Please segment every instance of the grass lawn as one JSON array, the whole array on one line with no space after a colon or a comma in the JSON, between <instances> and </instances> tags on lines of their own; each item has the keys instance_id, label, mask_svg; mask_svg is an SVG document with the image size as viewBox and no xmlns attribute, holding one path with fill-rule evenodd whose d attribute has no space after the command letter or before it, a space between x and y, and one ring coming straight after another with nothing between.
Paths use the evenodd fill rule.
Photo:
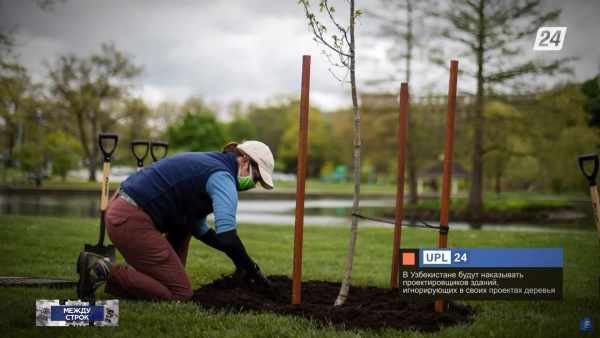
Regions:
<instances>
[{"instance_id":1,"label":"grass lawn","mask_svg":"<svg viewBox=\"0 0 600 338\"><path fill-rule=\"evenodd\" d=\"M450 231L448 247L560 247L564 249L564 301L501 301L469 302L480 311L472 324L452 327L433 334L388 331L370 332L339 332L329 328L321 329L310 321L266 314L256 315L237 315L200 310L192 303L152 302L120 300L120 327L58 329L35 327L35 299L76 298L75 289L57 290L44 288L34 289L7 287L0 288L0 331L3 337L21 337L46 335L85 336L153 337L157 335L219 337L246 337L250 336L271 337L362 337L366 336L397 337L562 337L595 336L592 332L579 331L579 318L589 317L600 323L600 307L598 303L598 276L600 269L598 242L594 235L547 233L468 231ZM85 243L96 243L98 236L98 222L90 219L42 218L19 216L0 216L0 273L76 279L75 262ZM304 237L303 280L321 280L340 281L343 275L349 232L346 227L306 227ZM292 276L293 227L275 226L240 225L239 233L251 256L259 263L266 274L283 274ZM389 282L392 239L392 229L362 228L359 232L352 280L354 285L375 285L386 288ZM192 239L188 260L187 271L195 287L208 283L220 275L233 272L233 265L225 255ZM401 245L406 248L437 247L438 232L429 230L404 228ZM104 293L102 287L96 294L96 298L111 299L116 297Z\"/></svg>"}]
</instances>

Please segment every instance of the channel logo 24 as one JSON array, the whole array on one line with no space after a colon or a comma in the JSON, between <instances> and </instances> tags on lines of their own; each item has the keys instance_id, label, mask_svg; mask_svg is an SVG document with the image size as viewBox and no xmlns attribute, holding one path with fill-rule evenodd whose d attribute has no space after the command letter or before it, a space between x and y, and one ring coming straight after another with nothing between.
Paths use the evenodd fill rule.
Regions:
<instances>
[{"instance_id":1,"label":"channel logo 24","mask_svg":"<svg viewBox=\"0 0 600 338\"><path fill-rule=\"evenodd\" d=\"M567 27L542 27L538 29L534 45L533 50L546 51L557 51L562 49L566 33Z\"/></svg>"}]
</instances>

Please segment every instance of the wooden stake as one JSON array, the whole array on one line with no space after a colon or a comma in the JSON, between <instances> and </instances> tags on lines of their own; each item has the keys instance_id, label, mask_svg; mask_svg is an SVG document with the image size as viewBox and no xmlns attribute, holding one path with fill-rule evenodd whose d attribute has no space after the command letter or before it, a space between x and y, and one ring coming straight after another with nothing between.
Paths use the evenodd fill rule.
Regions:
<instances>
[{"instance_id":1,"label":"wooden stake","mask_svg":"<svg viewBox=\"0 0 600 338\"><path fill-rule=\"evenodd\" d=\"M398 133L399 138L398 145L397 188L395 222L401 224L403 217L404 187L405 182L404 178L405 172L405 159L407 123L408 89L408 83L401 83L399 113L399 125ZM391 276L390 283L390 289L398 288L398 267L399 251L401 240L401 225L395 225L394 230L393 250Z\"/></svg>"},{"instance_id":2,"label":"wooden stake","mask_svg":"<svg viewBox=\"0 0 600 338\"><path fill-rule=\"evenodd\" d=\"M301 92L301 102L300 115L298 156L296 201L295 224L294 247L293 270L292 304L300 304L301 300L301 283L302 261L303 228L306 170L307 142L309 106L310 68L310 56L304 54L303 59L302 75Z\"/></svg>"},{"instance_id":3,"label":"wooden stake","mask_svg":"<svg viewBox=\"0 0 600 338\"><path fill-rule=\"evenodd\" d=\"M451 185L451 175L453 150L454 132L455 113L456 103L457 82L458 70L458 61L452 59L451 63L447 110L446 129L445 145L443 181L441 207L440 225L444 226L448 226L449 218L449 209ZM440 229L439 244L439 248L447 248L447 230ZM435 311L439 312L443 312L443 301L435 301Z\"/></svg>"}]
</instances>

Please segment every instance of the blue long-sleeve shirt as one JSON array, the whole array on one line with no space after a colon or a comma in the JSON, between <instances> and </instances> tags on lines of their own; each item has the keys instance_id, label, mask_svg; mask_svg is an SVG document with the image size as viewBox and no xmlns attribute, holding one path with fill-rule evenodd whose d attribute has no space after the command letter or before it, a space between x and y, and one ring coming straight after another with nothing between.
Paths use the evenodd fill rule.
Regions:
<instances>
[{"instance_id":1,"label":"blue long-sleeve shirt","mask_svg":"<svg viewBox=\"0 0 600 338\"><path fill-rule=\"evenodd\" d=\"M217 234L236 229L236 213L238 201L238 195L235 181L231 174L225 171L218 171L210 175L206 185L206 190L213 202L214 215L215 221L215 230ZM197 239L211 229L205 217L193 225L191 231L192 235Z\"/></svg>"}]
</instances>

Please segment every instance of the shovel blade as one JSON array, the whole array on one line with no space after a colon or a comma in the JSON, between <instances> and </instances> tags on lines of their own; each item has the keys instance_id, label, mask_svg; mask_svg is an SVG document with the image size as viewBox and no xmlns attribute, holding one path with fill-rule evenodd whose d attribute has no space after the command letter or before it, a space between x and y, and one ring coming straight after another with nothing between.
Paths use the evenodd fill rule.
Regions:
<instances>
[{"instance_id":1,"label":"shovel blade","mask_svg":"<svg viewBox=\"0 0 600 338\"><path fill-rule=\"evenodd\" d=\"M106 246L98 244L94 245L89 244L85 244L84 249L85 252L88 252L96 254L103 256L108 256L112 262L116 262L116 255L115 246L111 245Z\"/></svg>"}]
</instances>

